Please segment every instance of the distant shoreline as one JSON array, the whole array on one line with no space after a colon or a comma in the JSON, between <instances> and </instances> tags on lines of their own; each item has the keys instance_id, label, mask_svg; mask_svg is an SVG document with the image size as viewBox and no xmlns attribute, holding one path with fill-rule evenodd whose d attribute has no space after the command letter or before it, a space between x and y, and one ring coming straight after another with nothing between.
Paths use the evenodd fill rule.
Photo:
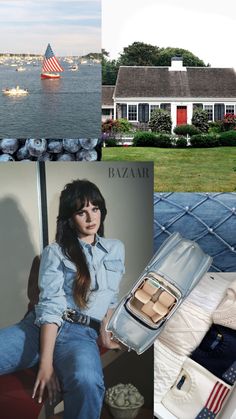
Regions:
<instances>
[{"instance_id":1,"label":"distant shoreline","mask_svg":"<svg viewBox=\"0 0 236 419\"><path fill-rule=\"evenodd\" d=\"M29 57L40 58L44 56L40 54L19 53L0 53L0 57L12 58L17 57Z\"/></svg>"},{"instance_id":2,"label":"distant shoreline","mask_svg":"<svg viewBox=\"0 0 236 419\"><path fill-rule=\"evenodd\" d=\"M11 53L1 52L0 55L1 58L11 58L18 57L25 58L29 57L34 58L42 58L45 56L42 54L24 53ZM69 55L61 56L57 55L57 57L68 57L76 59L77 58L82 59L101 59L101 54L99 53L91 53L89 54L80 56L78 55Z\"/></svg>"}]
</instances>

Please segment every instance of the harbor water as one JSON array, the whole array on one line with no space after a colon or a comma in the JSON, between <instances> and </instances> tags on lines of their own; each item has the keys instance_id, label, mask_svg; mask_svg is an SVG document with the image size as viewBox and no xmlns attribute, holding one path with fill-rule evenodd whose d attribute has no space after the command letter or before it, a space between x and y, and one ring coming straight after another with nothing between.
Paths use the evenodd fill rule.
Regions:
<instances>
[{"instance_id":1,"label":"harbor water","mask_svg":"<svg viewBox=\"0 0 236 419\"><path fill-rule=\"evenodd\" d=\"M67 138L97 138L100 136L101 114L101 68L100 64L82 64L77 71L72 71L68 66L63 64L65 70L62 74L60 79L54 80L41 80L40 76L41 72L41 66L25 65L25 71L16 71L16 67L8 65L0 65L0 138L54 138L58 139ZM18 85L21 88L29 90L29 94L25 96L16 96L12 97L4 95L2 90L6 88L10 89Z\"/></svg>"}]
</instances>

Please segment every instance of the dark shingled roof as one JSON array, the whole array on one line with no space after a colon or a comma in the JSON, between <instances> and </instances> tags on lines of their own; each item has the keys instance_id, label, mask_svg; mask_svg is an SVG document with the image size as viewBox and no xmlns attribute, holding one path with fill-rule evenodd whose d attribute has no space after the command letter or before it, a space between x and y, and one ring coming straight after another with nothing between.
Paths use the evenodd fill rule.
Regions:
<instances>
[{"instance_id":1,"label":"dark shingled roof","mask_svg":"<svg viewBox=\"0 0 236 419\"><path fill-rule=\"evenodd\" d=\"M114 104L113 99L112 99L115 87L116 86L102 86L102 104L105 106L109 106L113 107Z\"/></svg>"},{"instance_id":2,"label":"dark shingled roof","mask_svg":"<svg viewBox=\"0 0 236 419\"><path fill-rule=\"evenodd\" d=\"M169 71L168 67L120 66L118 74L115 92L115 97L140 97L157 98L166 97L171 98L188 97L196 98L200 97L209 98L236 98L236 74L233 68L221 68L199 67L187 67L185 71Z\"/></svg>"}]
</instances>

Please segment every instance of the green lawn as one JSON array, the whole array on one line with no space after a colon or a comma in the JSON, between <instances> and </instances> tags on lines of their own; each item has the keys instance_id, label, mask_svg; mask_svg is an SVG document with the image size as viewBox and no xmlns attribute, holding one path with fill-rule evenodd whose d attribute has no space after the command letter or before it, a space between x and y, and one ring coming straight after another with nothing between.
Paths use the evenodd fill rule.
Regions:
<instances>
[{"instance_id":1,"label":"green lawn","mask_svg":"<svg viewBox=\"0 0 236 419\"><path fill-rule=\"evenodd\" d=\"M218 192L225 191L231 192L236 191L236 147L222 147L203 149L193 149L195 148L179 149L149 148L138 147L105 147L103 150L102 161L154 161L154 171L155 175L154 186L154 191L176 191L193 192L201 191Z\"/></svg>"}]
</instances>

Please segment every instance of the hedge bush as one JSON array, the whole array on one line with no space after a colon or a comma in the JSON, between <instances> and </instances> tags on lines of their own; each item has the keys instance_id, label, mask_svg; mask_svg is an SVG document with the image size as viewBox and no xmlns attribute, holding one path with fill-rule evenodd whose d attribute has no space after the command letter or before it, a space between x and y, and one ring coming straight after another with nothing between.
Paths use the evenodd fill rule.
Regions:
<instances>
[{"instance_id":1,"label":"hedge bush","mask_svg":"<svg viewBox=\"0 0 236 419\"><path fill-rule=\"evenodd\" d=\"M180 137L176 139L175 144L176 147L179 148L183 148L187 147L187 141L186 137L182 136L180 136Z\"/></svg>"},{"instance_id":2,"label":"hedge bush","mask_svg":"<svg viewBox=\"0 0 236 419\"><path fill-rule=\"evenodd\" d=\"M223 120L221 121L222 125L222 131L230 131L235 129L236 127L236 115L232 114L225 114Z\"/></svg>"},{"instance_id":3,"label":"hedge bush","mask_svg":"<svg viewBox=\"0 0 236 419\"><path fill-rule=\"evenodd\" d=\"M160 134L156 136L155 143L155 147L168 148L172 147L173 145L173 143L172 136L167 134Z\"/></svg>"},{"instance_id":4,"label":"hedge bush","mask_svg":"<svg viewBox=\"0 0 236 419\"><path fill-rule=\"evenodd\" d=\"M219 137L220 145L223 146L236 146L236 131L234 130L230 130L232 131L227 131L220 134L220 139Z\"/></svg>"},{"instance_id":5,"label":"hedge bush","mask_svg":"<svg viewBox=\"0 0 236 419\"><path fill-rule=\"evenodd\" d=\"M132 125L127 119L121 118L117 120L117 125L116 129L118 133L119 132L121 133L128 132L132 127Z\"/></svg>"},{"instance_id":6,"label":"hedge bush","mask_svg":"<svg viewBox=\"0 0 236 419\"><path fill-rule=\"evenodd\" d=\"M193 111L192 121L191 121L194 126L198 128L201 132L208 132L209 126L208 118L208 114L205 110L199 109L197 109Z\"/></svg>"},{"instance_id":7,"label":"hedge bush","mask_svg":"<svg viewBox=\"0 0 236 419\"><path fill-rule=\"evenodd\" d=\"M106 139L105 142L106 146L109 147L117 147L118 145L116 140L114 139Z\"/></svg>"},{"instance_id":8,"label":"hedge bush","mask_svg":"<svg viewBox=\"0 0 236 419\"><path fill-rule=\"evenodd\" d=\"M173 146L173 141L172 136L168 134L164 134L160 133L161 134L150 132L137 132L134 137L133 142L133 146L136 147L157 147L168 148Z\"/></svg>"},{"instance_id":9,"label":"hedge bush","mask_svg":"<svg viewBox=\"0 0 236 419\"><path fill-rule=\"evenodd\" d=\"M211 134L199 134L192 136L190 140L191 146L197 148L203 148L216 147L220 145L220 141L219 136L218 136Z\"/></svg>"},{"instance_id":10,"label":"hedge bush","mask_svg":"<svg viewBox=\"0 0 236 419\"><path fill-rule=\"evenodd\" d=\"M138 147L155 147L156 134L147 131L141 132L143 131L138 131L140 132L136 132L133 139L133 146Z\"/></svg>"},{"instance_id":11,"label":"hedge bush","mask_svg":"<svg viewBox=\"0 0 236 419\"><path fill-rule=\"evenodd\" d=\"M185 136L188 135L190 136L195 135L200 133L200 130L196 127L194 125L188 124L184 124L186 125L180 125L175 127L173 131L177 135Z\"/></svg>"},{"instance_id":12,"label":"hedge bush","mask_svg":"<svg viewBox=\"0 0 236 419\"><path fill-rule=\"evenodd\" d=\"M216 134L221 132L223 131L222 122L221 120L217 121L213 121L209 122L209 126L208 133L212 134Z\"/></svg>"},{"instance_id":13,"label":"hedge bush","mask_svg":"<svg viewBox=\"0 0 236 419\"><path fill-rule=\"evenodd\" d=\"M162 109L154 109L156 110L152 111L151 117L149 122L149 126L153 132L171 133L172 123L171 116L169 112Z\"/></svg>"},{"instance_id":14,"label":"hedge bush","mask_svg":"<svg viewBox=\"0 0 236 419\"><path fill-rule=\"evenodd\" d=\"M118 120L108 119L102 122L102 132L110 134L114 132L117 132L118 126Z\"/></svg>"}]
</instances>

